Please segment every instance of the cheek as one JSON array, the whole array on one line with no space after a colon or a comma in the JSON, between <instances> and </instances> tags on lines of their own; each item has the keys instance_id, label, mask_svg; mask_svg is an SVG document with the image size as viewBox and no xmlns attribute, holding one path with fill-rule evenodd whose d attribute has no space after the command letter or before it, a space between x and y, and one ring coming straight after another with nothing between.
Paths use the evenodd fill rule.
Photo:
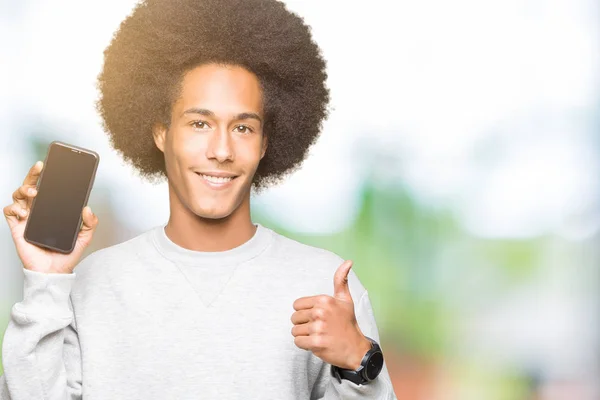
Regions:
<instances>
[{"instance_id":1,"label":"cheek","mask_svg":"<svg viewBox=\"0 0 600 400\"><path fill-rule=\"evenodd\" d=\"M256 164L260 161L261 157L262 149L262 145L259 139L251 143L247 143L243 146L239 146L241 147L237 154L237 158L244 161L244 163L249 165Z\"/></svg>"},{"instance_id":2,"label":"cheek","mask_svg":"<svg viewBox=\"0 0 600 400\"><path fill-rule=\"evenodd\" d=\"M181 132L177 132L180 134L175 134L170 147L171 149L171 157L174 162L179 165L193 165L195 160L197 161L200 155L204 155L206 144L201 140L201 136L187 136Z\"/></svg>"}]
</instances>

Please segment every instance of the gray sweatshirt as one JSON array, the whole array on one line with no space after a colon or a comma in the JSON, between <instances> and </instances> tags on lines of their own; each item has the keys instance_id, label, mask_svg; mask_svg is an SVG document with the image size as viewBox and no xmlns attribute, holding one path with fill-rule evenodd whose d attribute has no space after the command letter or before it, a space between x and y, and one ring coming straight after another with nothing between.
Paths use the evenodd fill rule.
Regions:
<instances>
[{"instance_id":1,"label":"gray sweatshirt","mask_svg":"<svg viewBox=\"0 0 600 400\"><path fill-rule=\"evenodd\" d=\"M344 260L332 252L299 243L259 224L255 236L240 246L223 252L197 252L180 247L165 236L164 223L122 243L93 252L78 263L72 274L47 274L24 269L24 299L13 306L2 346L4 375L0 377L0 400L75 399L96 400L129 399L220 399L371 399L396 400L386 365L375 381L362 385L335 378L330 366L311 352L296 346L291 332L294 301L299 297L327 294L333 296L333 275ZM351 269L349 276L349 285L359 326L363 334L379 342L379 335L367 291Z\"/></svg>"}]
</instances>

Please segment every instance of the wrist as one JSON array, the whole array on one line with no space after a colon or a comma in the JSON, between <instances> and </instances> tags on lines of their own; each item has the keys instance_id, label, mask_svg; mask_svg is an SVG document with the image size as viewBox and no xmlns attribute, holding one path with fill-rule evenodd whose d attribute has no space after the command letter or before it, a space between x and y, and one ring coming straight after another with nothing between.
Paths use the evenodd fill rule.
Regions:
<instances>
[{"instance_id":1,"label":"wrist","mask_svg":"<svg viewBox=\"0 0 600 400\"><path fill-rule=\"evenodd\" d=\"M358 346L355 347L355 351L353 351L348 361L348 365L347 369L353 370L357 370L361 365L363 358L372 347L372 344L366 337L362 336Z\"/></svg>"},{"instance_id":2,"label":"wrist","mask_svg":"<svg viewBox=\"0 0 600 400\"><path fill-rule=\"evenodd\" d=\"M376 379L376 378L384 367L384 360L381 348L377 342L367 337L364 337L370 342L371 346L362 356L362 360L356 369L354 362L348 363L346 367L340 366L332 366L331 371L333 376L341 383L342 378L360 385L365 384ZM362 344L356 346L357 352L357 359L364 350L362 348L358 354L358 348L362 347ZM349 356L348 360L353 356Z\"/></svg>"}]
</instances>

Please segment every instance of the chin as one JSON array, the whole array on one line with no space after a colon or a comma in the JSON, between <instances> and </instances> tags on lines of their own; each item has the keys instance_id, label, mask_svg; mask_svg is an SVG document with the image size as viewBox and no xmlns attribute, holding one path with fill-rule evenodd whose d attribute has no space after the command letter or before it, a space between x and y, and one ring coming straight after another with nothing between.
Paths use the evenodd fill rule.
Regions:
<instances>
[{"instance_id":1,"label":"chin","mask_svg":"<svg viewBox=\"0 0 600 400\"><path fill-rule=\"evenodd\" d=\"M235 187L230 191L212 192L208 189L202 187L200 190L196 189L189 192L186 200L189 210L200 218L214 220L224 219L229 217L240 207L243 202L240 198L239 190L235 192Z\"/></svg>"},{"instance_id":2,"label":"chin","mask_svg":"<svg viewBox=\"0 0 600 400\"><path fill-rule=\"evenodd\" d=\"M210 219L214 220L223 219L228 217L233 213L230 211L225 211L221 210L215 211L209 211L201 209L199 211L195 212L194 213L199 217L205 219Z\"/></svg>"},{"instance_id":3,"label":"chin","mask_svg":"<svg viewBox=\"0 0 600 400\"><path fill-rule=\"evenodd\" d=\"M190 210L199 217L206 219L214 219L214 220L227 218L233 213L234 209L227 207L208 207L201 205L197 205Z\"/></svg>"}]
</instances>

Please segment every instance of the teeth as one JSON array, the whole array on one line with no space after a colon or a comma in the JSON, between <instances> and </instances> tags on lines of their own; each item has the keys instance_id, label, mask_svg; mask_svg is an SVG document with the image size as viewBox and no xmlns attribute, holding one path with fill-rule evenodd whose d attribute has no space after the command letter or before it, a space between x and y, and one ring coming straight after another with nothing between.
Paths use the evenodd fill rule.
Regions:
<instances>
[{"instance_id":1,"label":"teeth","mask_svg":"<svg viewBox=\"0 0 600 400\"><path fill-rule=\"evenodd\" d=\"M207 175L201 174L202 177L210 182L215 183L223 183L231 181L234 178L228 177L215 177Z\"/></svg>"}]
</instances>

